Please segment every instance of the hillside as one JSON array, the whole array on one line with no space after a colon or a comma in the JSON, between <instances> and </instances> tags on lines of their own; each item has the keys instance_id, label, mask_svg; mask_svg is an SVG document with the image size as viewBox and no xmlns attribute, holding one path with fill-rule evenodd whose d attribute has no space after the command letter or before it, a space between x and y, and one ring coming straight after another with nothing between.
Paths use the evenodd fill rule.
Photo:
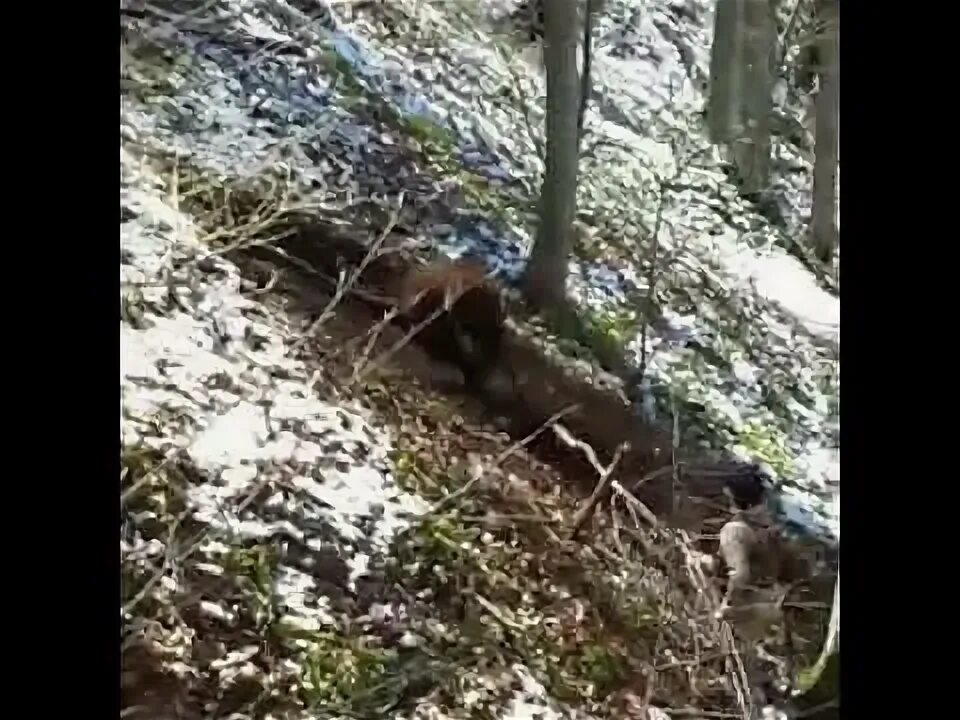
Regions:
<instances>
[{"instance_id":1,"label":"hillside","mask_svg":"<svg viewBox=\"0 0 960 720\"><path fill-rule=\"evenodd\" d=\"M545 452L535 441L496 431L476 400L440 391L425 353L380 323L377 310L338 279L331 240L296 256L288 239L291 218L371 242L388 234L452 255L481 251L507 284L517 278L535 226L544 89L533 46L493 2L336 3L272 0L208 3L126 3L121 13L121 393L125 705L129 717L535 717L708 717L741 717L769 701L787 655L783 639L762 629L767 659L734 653L730 625L716 619L715 518L699 515L697 528L672 523L671 508L641 505L627 490L597 509L585 532L570 536L573 518L604 468L571 461L584 447ZM572 374L596 375L588 341L613 337L635 365L646 340L651 403L636 409L651 422L674 428L673 441L761 462L780 485L774 511L820 541L839 540L839 303L834 275L817 271L798 243L809 208L810 158L785 140L777 144L775 188L761 206L741 198L700 130L712 3L608 1L596 31L595 86L579 195L581 233L571 282L592 338L557 337L529 317L517 324ZM819 651L823 611L798 611L789 664L803 666ZM643 333L635 310L652 276L659 315ZM779 110L786 117L803 112L788 99Z\"/></svg>"}]
</instances>

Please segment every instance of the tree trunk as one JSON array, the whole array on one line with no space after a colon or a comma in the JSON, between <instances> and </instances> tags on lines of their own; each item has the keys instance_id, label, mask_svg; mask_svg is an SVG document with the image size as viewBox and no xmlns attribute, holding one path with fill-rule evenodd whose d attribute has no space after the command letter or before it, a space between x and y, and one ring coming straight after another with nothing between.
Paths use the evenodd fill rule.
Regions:
<instances>
[{"instance_id":1,"label":"tree trunk","mask_svg":"<svg viewBox=\"0 0 960 720\"><path fill-rule=\"evenodd\" d=\"M777 39L775 12L776 0L718 0L714 20L714 35L711 52L710 87L708 101L708 129L711 141L718 144L730 144L734 162L744 193L756 193L765 189L769 175L772 96Z\"/></svg>"},{"instance_id":2,"label":"tree trunk","mask_svg":"<svg viewBox=\"0 0 960 720\"><path fill-rule=\"evenodd\" d=\"M815 157L813 187L813 203L810 230L812 244L815 255L822 261L829 263L839 243L839 232L837 220L837 180L839 157L839 12L837 0L819 0L817 6L817 24L818 28L817 55L819 62L819 88L815 103Z\"/></svg>"},{"instance_id":3,"label":"tree trunk","mask_svg":"<svg viewBox=\"0 0 960 720\"><path fill-rule=\"evenodd\" d=\"M770 136L773 105L772 98L777 39L774 1L770 0L744 0L743 81L741 102L743 127L741 135L734 144L734 159L741 182L741 191L745 194L759 193L767 187L769 176L771 148Z\"/></svg>"},{"instance_id":4,"label":"tree trunk","mask_svg":"<svg viewBox=\"0 0 960 720\"><path fill-rule=\"evenodd\" d=\"M549 10L545 14L544 58L547 83L547 141L546 164L540 199L540 229L530 257L525 280L526 295L532 304L542 309L556 307L566 301L565 287L569 259L572 249L572 225L575 214L578 155L578 136L577 123L580 94L577 65L578 21L577 0L550 0Z\"/></svg>"},{"instance_id":5,"label":"tree trunk","mask_svg":"<svg viewBox=\"0 0 960 720\"><path fill-rule=\"evenodd\" d=\"M743 80L742 74L744 49L742 27L745 13L744 0L717 0L714 19L714 33L711 50L707 120L711 143L724 144L738 137L742 127L741 104Z\"/></svg>"}]
</instances>

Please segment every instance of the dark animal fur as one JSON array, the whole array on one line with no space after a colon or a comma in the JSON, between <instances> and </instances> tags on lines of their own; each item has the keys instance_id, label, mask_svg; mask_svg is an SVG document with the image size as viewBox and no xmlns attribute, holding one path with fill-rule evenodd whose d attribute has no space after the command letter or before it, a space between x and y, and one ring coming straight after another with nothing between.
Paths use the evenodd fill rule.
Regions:
<instances>
[{"instance_id":1,"label":"dark animal fur","mask_svg":"<svg viewBox=\"0 0 960 720\"><path fill-rule=\"evenodd\" d=\"M412 271L405 280L401 301L401 308L404 324L411 328L424 321L448 302L450 307L421 329L417 339L435 359L454 365L463 373L465 386L472 391L482 391L500 360L503 341L503 309L500 296L494 284L486 278L483 266L474 261L460 261L456 263L439 264Z\"/></svg>"}]
</instances>

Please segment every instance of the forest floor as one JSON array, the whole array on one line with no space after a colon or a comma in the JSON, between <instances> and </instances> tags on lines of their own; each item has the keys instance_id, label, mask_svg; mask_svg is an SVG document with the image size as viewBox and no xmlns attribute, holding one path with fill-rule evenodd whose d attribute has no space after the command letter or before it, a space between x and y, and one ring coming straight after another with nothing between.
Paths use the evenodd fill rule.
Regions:
<instances>
[{"instance_id":1,"label":"forest floor","mask_svg":"<svg viewBox=\"0 0 960 720\"><path fill-rule=\"evenodd\" d=\"M705 499L696 524L674 522L674 507L642 506L628 494L612 494L575 533L579 510L605 470L591 461L589 445L574 448L585 463L549 452L563 418L527 439L499 431L477 400L446 390L438 369L414 342L382 355L404 338L365 303L334 293L339 279L290 267L289 258L262 240L276 218L290 211L339 221L363 234L396 193L381 183L391 162L415 209L406 227L433 228L449 218L450 190L426 173L411 175L397 144L429 144L431 134L379 135L377 155L347 168L334 152L319 160L273 153L256 113L238 109L233 98L261 67L251 62L204 87L210 107L192 104L191 63L204 56L173 27L127 22L126 65L121 74L121 425L123 717L670 718L754 717L780 691L777 686L816 659L829 613L821 593L798 594L771 620L734 626L716 617L723 583L715 535L730 511ZM352 130L372 127L367 106L348 99L327 109L341 121L320 127L330 144L358 149ZM241 56L252 51L239 36L223 33L219 47ZM277 256L273 263L250 251L253 243ZM322 172L289 178L308 164ZM262 96L264 112L280 97Z\"/></svg>"}]
</instances>

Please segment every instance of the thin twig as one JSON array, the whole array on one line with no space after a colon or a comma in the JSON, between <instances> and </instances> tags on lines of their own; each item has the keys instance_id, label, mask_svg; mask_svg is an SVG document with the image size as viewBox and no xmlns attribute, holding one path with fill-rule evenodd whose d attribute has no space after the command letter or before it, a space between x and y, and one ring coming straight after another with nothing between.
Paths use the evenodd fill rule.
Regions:
<instances>
[{"instance_id":1,"label":"thin twig","mask_svg":"<svg viewBox=\"0 0 960 720\"><path fill-rule=\"evenodd\" d=\"M370 355L378 339L386 326L391 323L398 314L399 310L398 307L393 307L384 313L384 317L373 326L367 333L369 337L361 354L360 362L355 365L352 374L352 380L355 381L359 379L359 373L370 361Z\"/></svg>"},{"instance_id":2,"label":"thin twig","mask_svg":"<svg viewBox=\"0 0 960 720\"><path fill-rule=\"evenodd\" d=\"M645 378L648 363L647 338L656 295L656 281L658 272L659 250L659 234L662 222L663 209L666 192L665 184L660 181L658 203L652 235L652 254L650 260L647 279L647 294L643 316L643 321L640 340L640 362L637 377L637 384L642 384Z\"/></svg>"},{"instance_id":3,"label":"thin twig","mask_svg":"<svg viewBox=\"0 0 960 720\"><path fill-rule=\"evenodd\" d=\"M778 69L782 72L786 69L786 60L788 52L790 36L791 36L797 23L804 0L797 0L792 10L791 15L783 32L779 39L780 53L777 64Z\"/></svg>"},{"instance_id":4,"label":"thin twig","mask_svg":"<svg viewBox=\"0 0 960 720\"><path fill-rule=\"evenodd\" d=\"M556 520L545 515L538 514L502 513L492 513L485 515L466 515L460 516L460 520L466 522L489 523L494 523L502 521L517 522L530 522L544 524L557 522Z\"/></svg>"},{"instance_id":5,"label":"thin twig","mask_svg":"<svg viewBox=\"0 0 960 720\"><path fill-rule=\"evenodd\" d=\"M617 481L612 481L611 488L621 497L626 501L629 507L639 512L650 526L655 528L660 525L655 514L641 501L625 488Z\"/></svg>"},{"instance_id":6,"label":"thin twig","mask_svg":"<svg viewBox=\"0 0 960 720\"><path fill-rule=\"evenodd\" d=\"M598 475L602 475L605 471L604 467L599 461L595 451L589 444L574 437L570 431L564 426L558 424L553 427L554 434L565 444L569 447L579 449L585 456Z\"/></svg>"},{"instance_id":7,"label":"thin twig","mask_svg":"<svg viewBox=\"0 0 960 720\"><path fill-rule=\"evenodd\" d=\"M362 380L371 372L377 368L411 342L425 327L433 322L446 312L447 308L441 305L423 320L418 323L391 346L377 356L374 360L365 362L353 375L354 381Z\"/></svg>"},{"instance_id":8,"label":"thin twig","mask_svg":"<svg viewBox=\"0 0 960 720\"><path fill-rule=\"evenodd\" d=\"M164 457L162 461L148 471L129 488L121 494L120 500L122 505L156 474L166 467L167 464L181 453L181 448L174 448L171 452Z\"/></svg>"},{"instance_id":9,"label":"thin twig","mask_svg":"<svg viewBox=\"0 0 960 720\"><path fill-rule=\"evenodd\" d=\"M695 708L668 708L663 709L669 717L683 717L726 718L742 718L742 714L719 711L708 711Z\"/></svg>"},{"instance_id":10,"label":"thin twig","mask_svg":"<svg viewBox=\"0 0 960 720\"><path fill-rule=\"evenodd\" d=\"M514 452L528 444L549 427L556 423L559 418L575 410L578 406L570 406L559 411L549 418L538 428L522 439L514 443L494 458L491 469L496 468ZM479 471L462 487L437 502L421 517L425 517L436 514L440 509L469 492L476 483L486 475L483 471Z\"/></svg>"},{"instance_id":11,"label":"thin twig","mask_svg":"<svg viewBox=\"0 0 960 720\"><path fill-rule=\"evenodd\" d=\"M616 450L613 459L600 475L597 485L585 504L574 515L570 537L575 538L579 531L590 516L603 493L612 476L614 470L620 461L625 450L630 446L626 443L621 443Z\"/></svg>"},{"instance_id":12,"label":"thin twig","mask_svg":"<svg viewBox=\"0 0 960 720\"><path fill-rule=\"evenodd\" d=\"M523 83L521 78L504 52L498 46L498 51L504 64L512 79L521 104L522 112L527 132L537 154L541 161L545 161L545 148L543 143L535 131L530 112L529 105L529 98L524 88Z\"/></svg>"},{"instance_id":13,"label":"thin twig","mask_svg":"<svg viewBox=\"0 0 960 720\"><path fill-rule=\"evenodd\" d=\"M804 718L810 717L824 710L831 709L835 707L839 707L840 703L839 699L834 698L799 712L793 716L797 720Z\"/></svg>"},{"instance_id":14,"label":"thin twig","mask_svg":"<svg viewBox=\"0 0 960 720\"><path fill-rule=\"evenodd\" d=\"M333 296L317 319L293 345L291 350L296 350L324 324L333 314L333 310L347 292L352 289L358 279L372 260L379 256L379 250L396 224L403 207L404 199L404 191L400 191L396 209L391 210L390 216L384 229L371 246L369 250L356 268L352 272L347 280L339 284Z\"/></svg>"}]
</instances>

